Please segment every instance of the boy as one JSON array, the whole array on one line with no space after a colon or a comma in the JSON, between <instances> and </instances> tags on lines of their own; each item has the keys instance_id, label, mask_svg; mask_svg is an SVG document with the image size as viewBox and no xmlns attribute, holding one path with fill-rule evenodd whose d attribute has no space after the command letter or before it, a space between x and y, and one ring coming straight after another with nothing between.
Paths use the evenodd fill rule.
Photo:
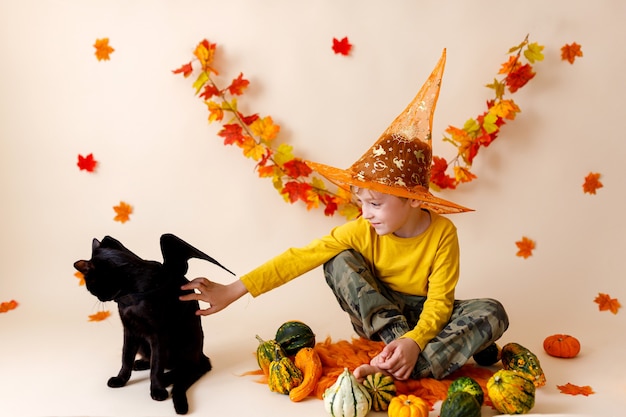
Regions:
<instances>
[{"instance_id":1,"label":"boy","mask_svg":"<svg viewBox=\"0 0 626 417\"><path fill-rule=\"evenodd\" d=\"M211 305L197 314L208 315L219 311L247 293L256 296L273 289L323 264L325 277L343 310L347 312L357 335L373 340L383 340L386 345L380 354L354 370L356 378L361 380L369 374L380 371L399 379L430 377L441 379L458 369L473 355L494 343L509 326L505 310L499 302L491 299L455 300L454 296L459 274L459 250L456 229L450 220L439 214L465 212L469 209L433 196L428 190L432 157L431 138L432 119L445 63L445 49L441 59L427 81L414 99L364 155L347 170L311 162L306 162L316 171L339 186L352 189L362 209L362 217L335 228L326 236L302 248L292 248L230 284L224 285L212 282L205 278L196 278L182 288L198 290L193 294L182 296L181 300L203 300Z\"/></svg>"}]
</instances>

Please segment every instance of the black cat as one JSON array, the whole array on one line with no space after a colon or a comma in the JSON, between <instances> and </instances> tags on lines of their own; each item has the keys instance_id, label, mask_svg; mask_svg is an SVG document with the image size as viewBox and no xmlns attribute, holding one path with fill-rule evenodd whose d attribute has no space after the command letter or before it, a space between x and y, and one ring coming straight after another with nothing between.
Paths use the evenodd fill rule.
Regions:
<instances>
[{"instance_id":1,"label":"black cat","mask_svg":"<svg viewBox=\"0 0 626 417\"><path fill-rule=\"evenodd\" d=\"M200 319L195 313L199 306L197 301L180 301L179 296L191 291L183 291L179 288L188 281L185 277L190 257L209 261L232 273L214 259L171 234L163 234L160 240L163 263L143 260L123 246L120 242L107 235L101 242L93 239L91 259L75 261L74 267L83 274L88 291L102 301L113 301L117 303L124 330L122 357L122 365L117 376L108 379L108 387L122 387L128 382L132 370L150 369L150 391L152 399L160 401L167 399L169 395L166 388L172 384L171 394L175 410L179 415L188 413L187 389L211 368L210 359L202 353L204 336Z\"/></svg>"}]
</instances>

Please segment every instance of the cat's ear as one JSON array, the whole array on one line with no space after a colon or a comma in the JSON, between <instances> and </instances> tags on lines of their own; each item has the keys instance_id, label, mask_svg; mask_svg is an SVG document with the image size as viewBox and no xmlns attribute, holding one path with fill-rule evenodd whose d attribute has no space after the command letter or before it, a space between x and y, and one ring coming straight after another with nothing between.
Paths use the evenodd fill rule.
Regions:
<instances>
[{"instance_id":1,"label":"cat's ear","mask_svg":"<svg viewBox=\"0 0 626 417\"><path fill-rule=\"evenodd\" d=\"M74 265L75 269L82 273L83 275L87 275L90 270L93 269L93 264L89 261L83 260L79 260L74 263Z\"/></svg>"},{"instance_id":2,"label":"cat's ear","mask_svg":"<svg viewBox=\"0 0 626 417\"><path fill-rule=\"evenodd\" d=\"M94 238L92 242L92 251L98 249L100 246L100 241L95 238Z\"/></svg>"}]
</instances>

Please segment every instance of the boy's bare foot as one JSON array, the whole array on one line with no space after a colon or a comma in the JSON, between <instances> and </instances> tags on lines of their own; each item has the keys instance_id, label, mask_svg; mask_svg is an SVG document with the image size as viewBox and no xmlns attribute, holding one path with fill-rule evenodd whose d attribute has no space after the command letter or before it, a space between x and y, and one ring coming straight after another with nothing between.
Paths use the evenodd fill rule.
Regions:
<instances>
[{"instance_id":1,"label":"boy's bare foot","mask_svg":"<svg viewBox=\"0 0 626 417\"><path fill-rule=\"evenodd\" d=\"M369 375L379 372L381 372L387 375L391 375L387 372L375 366L368 364L364 364L357 367L353 372L353 374L357 380L357 381L361 382Z\"/></svg>"}]
</instances>

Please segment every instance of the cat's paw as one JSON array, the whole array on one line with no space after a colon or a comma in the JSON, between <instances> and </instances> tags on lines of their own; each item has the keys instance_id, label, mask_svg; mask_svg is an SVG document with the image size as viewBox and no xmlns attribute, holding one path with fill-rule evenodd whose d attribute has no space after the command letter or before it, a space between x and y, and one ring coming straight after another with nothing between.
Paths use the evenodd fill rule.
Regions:
<instances>
[{"instance_id":1,"label":"cat's paw","mask_svg":"<svg viewBox=\"0 0 626 417\"><path fill-rule=\"evenodd\" d=\"M150 363L148 360L142 359L137 359L134 363L133 370L139 371L146 370L150 368Z\"/></svg>"},{"instance_id":2,"label":"cat's paw","mask_svg":"<svg viewBox=\"0 0 626 417\"><path fill-rule=\"evenodd\" d=\"M108 386L113 388L117 388L122 387L126 384L127 380L118 376L114 376L109 379L107 383Z\"/></svg>"},{"instance_id":3,"label":"cat's paw","mask_svg":"<svg viewBox=\"0 0 626 417\"><path fill-rule=\"evenodd\" d=\"M167 390L162 388L151 388L151 398L157 401L162 401L166 400L169 396L169 394Z\"/></svg>"}]
</instances>

